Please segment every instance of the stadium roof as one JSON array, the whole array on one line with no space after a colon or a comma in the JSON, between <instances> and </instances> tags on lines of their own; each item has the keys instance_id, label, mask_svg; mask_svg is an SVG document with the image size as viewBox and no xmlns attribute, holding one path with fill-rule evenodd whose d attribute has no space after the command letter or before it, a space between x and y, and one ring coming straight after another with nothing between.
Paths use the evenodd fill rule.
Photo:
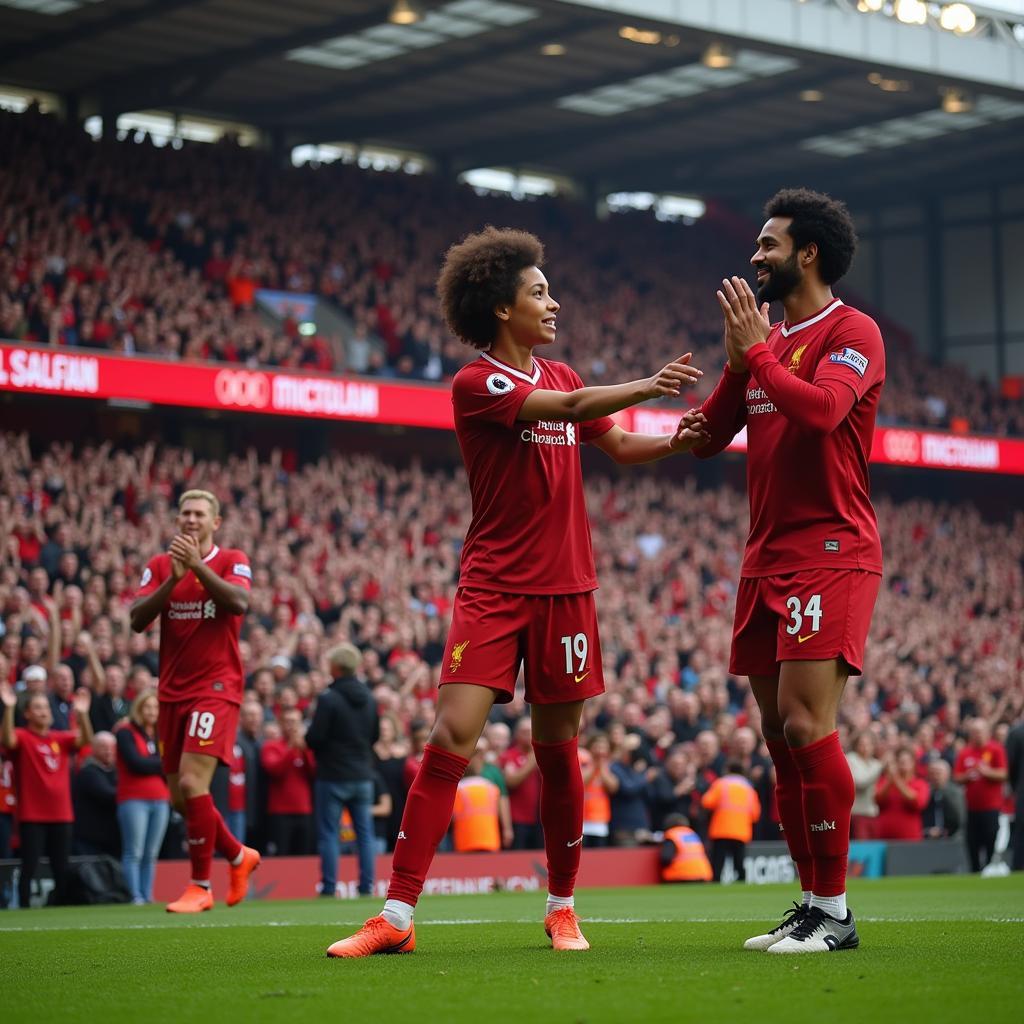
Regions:
<instances>
[{"instance_id":1,"label":"stadium roof","mask_svg":"<svg viewBox=\"0 0 1024 1024\"><path fill-rule=\"evenodd\" d=\"M736 199L802 181L868 201L1024 180L1024 31L985 18L968 38L857 11L855 0L732 0L715 4L702 0L442 0L415 4L421 17L413 25L392 24L393 0L0 0L0 83L57 93L85 113L159 109L258 125L283 145L345 141L391 145L426 154L449 170L495 166L550 170L601 189L685 192Z\"/></svg>"}]
</instances>

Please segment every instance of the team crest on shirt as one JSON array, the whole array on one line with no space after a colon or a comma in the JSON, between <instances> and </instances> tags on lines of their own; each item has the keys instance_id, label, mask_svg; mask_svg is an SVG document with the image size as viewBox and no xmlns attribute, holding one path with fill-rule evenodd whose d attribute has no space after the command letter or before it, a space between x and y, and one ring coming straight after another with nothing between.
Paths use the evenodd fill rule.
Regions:
<instances>
[{"instance_id":1,"label":"team crest on shirt","mask_svg":"<svg viewBox=\"0 0 1024 1024\"><path fill-rule=\"evenodd\" d=\"M806 343L805 345L799 346L791 355L788 369L790 373L795 373L799 367L802 356L807 347Z\"/></svg>"},{"instance_id":2,"label":"team crest on shirt","mask_svg":"<svg viewBox=\"0 0 1024 1024\"><path fill-rule=\"evenodd\" d=\"M140 587L145 587L152 581L152 572L150 568L146 567L142 575L140 583Z\"/></svg>"},{"instance_id":3,"label":"team crest on shirt","mask_svg":"<svg viewBox=\"0 0 1024 1024\"><path fill-rule=\"evenodd\" d=\"M869 364L869 359L861 353L853 349L847 347L838 352L834 352L829 355L830 362L848 366L856 372L860 377L864 377Z\"/></svg>"},{"instance_id":4,"label":"team crest on shirt","mask_svg":"<svg viewBox=\"0 0 1024 1024\"><path fill-rule=\"evenodd\" d=\"M463 642L453 644L451 654L451 659L449 668L449 672L453 673L460 670L464 654L469 645L470 641L468 640Z\"/></svg>"},{"instance_id":5,"label":"team crest on shirt","mask_svg":"<svg viewBox=\"0 0 1024 1024\"><path fill-rule=\"evenodd\" d=\"M513 390L515 386L511 380L503 374L499 373L491 373L486 380L486 387L491 395L498 396L508 393Z\"/></svg>"}]
</instances>

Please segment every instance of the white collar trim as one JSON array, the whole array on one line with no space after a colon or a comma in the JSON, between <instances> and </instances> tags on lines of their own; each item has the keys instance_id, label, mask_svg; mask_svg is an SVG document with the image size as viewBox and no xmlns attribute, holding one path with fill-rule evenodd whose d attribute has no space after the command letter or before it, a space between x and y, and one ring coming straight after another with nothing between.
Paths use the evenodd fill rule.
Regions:
<instances>
[{"instance_id":1,"label":"white collar trim","mask_svg":"<svg viewBox=\"0 0 1024 1024\"><path fill-rule=\"evenodd\" d=\"M494 358L486 352L481 353L482 358L486 360L502 370L530 384L537 384L540 378L540 366L537 360L533 358L534 370L533 375L529 375L522 371L513 368Z\"/></svg>"},{"instance_id":2,"label":"white collar trim","mask_svg":"<svg viewBox=\"0 0 1024 1024\"><path fill-rule=\"evenodd\" d=\"M793 334L819 322L826 317L839 306L843 305L842 300L837 298L823 310L816 315L809 319L788 327L783 326L781 332L784 337L788 337Z\"/></svg>"},{"instance_id":3,"label":"white collar trim","mask_svg":"<svg viewBox=\"0 0 1024 1024\"><path fill-rule=\"evenodd\" d=\"M205 563L208 563L218 554L220 550L218 546L215 543L211 548L210 552L201 560Z\"/></svg>"}]
</instances>

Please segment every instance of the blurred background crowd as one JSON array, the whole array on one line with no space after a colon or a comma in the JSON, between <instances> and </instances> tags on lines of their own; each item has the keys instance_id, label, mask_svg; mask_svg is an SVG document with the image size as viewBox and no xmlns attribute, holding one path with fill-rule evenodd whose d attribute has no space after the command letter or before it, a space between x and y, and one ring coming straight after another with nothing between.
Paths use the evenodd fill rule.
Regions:
<instances>
[{"instance_id":1,"label":"blurred background crowd","mask_svg":"<svg viewBox=\"0 0 1024 1024\"><path fill-rule=\"evenodd\" d=\"M235 760L225 776L219 798L248 841L271 853L313 853L312 763L303 736L319 695L332 679L324 654L341 640L355 644L362 657L355 674L370 687L381 718L375 750L375 827L381 852L392 847L409 785L433 720L436 686L469 510L462 471L358 454L335 454L301 465L275 449L265 460L252 451L214 463L178 447L62 443L35 450L26 435L4 434L0 448L0 675L17 693L20 719L32 695L47 695L55 729L74 727L73 694L82 686L91 692L90 720L100 739L77 756L76 848L118 854L116 737L137 698L153 690L158 676L158 627L133 635L127 614L145 564L173 536L176 497L188 486L220 494L226 510L217 543L246 551L253 566L252 600L241 637L247 684ZM702 800L716 778L727 773L744 775L760 798L753 837L777 838L771 769L746 681L726 672L738 565L747 526L745 497L733 490L653 475L619 477L590 473L586 482L601 589L598 598L607 693L586 707L584 731L588 845L630 845L655 839L669 815L682 814L705 836L710 818ZM972 505L877 501L887 563L863 676L850 681L839 726L858 779L857 835L863 838L915 838L963 834L972 799L971 780L958 760L966 751L1004 744L1009 727L1024 716L1024 512L989 521ZM503 847L539 847L538 782L522 696L496 708L475 765L501 789L500 840ZM4 763L0 814L17 815L9 761ZM180 855L181 836L172 823L164 854ZM1000 785L998 809L1013 809Z\"/></svg>"}]
</instances>

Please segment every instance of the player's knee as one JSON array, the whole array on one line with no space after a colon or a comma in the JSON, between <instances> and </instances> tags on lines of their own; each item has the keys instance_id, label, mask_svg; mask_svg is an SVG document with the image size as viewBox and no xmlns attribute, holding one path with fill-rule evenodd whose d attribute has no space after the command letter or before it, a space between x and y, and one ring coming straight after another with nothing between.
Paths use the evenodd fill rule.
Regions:
<instances>
[{"instance_id":1,"label":"player's knee","mask_svg":"<svg viewBox=\"0 0 1024 1024\"><path fill-rule=\"evenodd\" d=\"M208 789L206 783L198 775L187 772L182 772L179 777L179 787L182 799L182 809L184 806L184 801L190 799L204 795Z\"/></svg>"},{"instance_id":2,"label":"player's knee","mask_svg":"<svg viewBox=\"0 0 1024 1024\"><path fill-rule=\"evenodd\" d=\"M478 736L474 730L456 718L448 716L442 716L436 720L430 735L430 744L447 751L465 756L469 756L475 748Z\"/></svg>"},{"instance_id":3,"label":"player's knee","mask_svg":"<svg viewBox=\"0 0 1024 1024\"><path fill-rule=\"evenodd\" d=\"M774 743L785 742L786 736L782 720L778 719L770 722L762 717L761 730L763 737L767 742Z\"/></svg>"},{"instance_id":4,"label":"player's knee","mask_svg":"<svg viewBox=\"0 0 1024 1024\"><path fill-rule=\"evenodd\" d=\"M786 743L790 748L806 746L815 741L817 729L816 724L812 716L803 709L787 714L783 726L783 732Z\"/></svg>"}]
</instances>

